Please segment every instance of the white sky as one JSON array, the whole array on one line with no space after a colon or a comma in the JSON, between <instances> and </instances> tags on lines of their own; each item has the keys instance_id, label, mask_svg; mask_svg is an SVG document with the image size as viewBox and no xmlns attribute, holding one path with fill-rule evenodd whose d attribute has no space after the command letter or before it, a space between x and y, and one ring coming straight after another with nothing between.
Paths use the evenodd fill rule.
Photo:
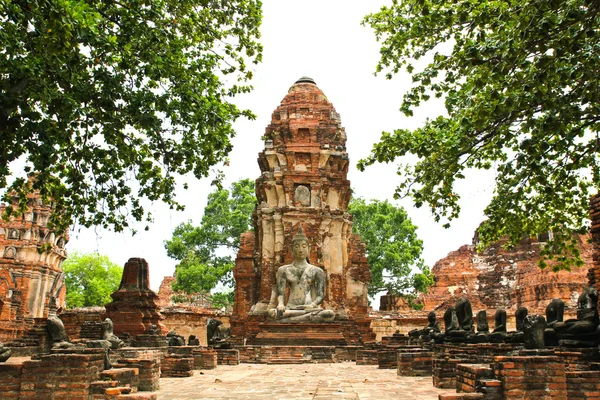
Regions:
<instances>
[{"instance_id":1,"label":"white sky","mask_svg":"<svg viewBox=\"0 0 600 400\"><path fill-rule=\"evenodd\" d=\"M475 230L483 218L483 210L491 197L493 189L493 172L472 172L459 187L463 210L460 218L454 221L449 230L435 223L427 208L414 209L410 200L394 201L392 196L399 180L395 173L397 165L373 165L364 172L357 171L356 162L369 154L373 144L378 140L382 131L417 127L428 117L433 118L444 111L441 103L428 103L415 112L415 116L409 119L399 112L402 96L407 90L411 81L409 76L401 75L388 82L383 75L375 77L373 73L377 64L379 47L370 28L359 25L363 17L392 1L370 0L265 0L263 4L264 15L261 40L264 47L264 58L262 63L255 67L254 91L237 99L237 104L243 108L249 108L258 116L255 121L240 121L235 124L236 132L230 166L225 169L227 187L234 181L243 178L256 179L260 174L256 159L263 146L261 139L274 111L293 83L302 76L311 76L339 113L347 134L347 149L351 163L348 175L356 195L369 199L387 199L406 208L414 223L419 227L418 234L424 242L424 259L429 266L463 244L470 244ZM213 190L208 179L200 181L190 178L188 191L180 189L176 196L187 208L182 212L172 211L158 202L150 207L156 220L148 232L143 231L143 222L136 227L139 233L132 237L131 233L115 233L98 229L76 229L72 234L67 250L86 252L98 251L122 266L130 257L144 257L150 265L151 288L157 290L164 276L173 274L176 261L167 257L163 242L171 237L173 229L180 223L189 219L196 223L200 222L207 194Z\"/></svg>"}]
</instances>

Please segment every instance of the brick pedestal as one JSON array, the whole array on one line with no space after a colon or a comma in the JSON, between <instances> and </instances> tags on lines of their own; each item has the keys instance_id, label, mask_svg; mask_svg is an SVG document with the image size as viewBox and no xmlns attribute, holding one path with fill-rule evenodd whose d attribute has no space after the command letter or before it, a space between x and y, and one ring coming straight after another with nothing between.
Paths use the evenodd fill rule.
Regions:
<instances>
[{"instance_id":1,"label":"brick pedestal","mask_svg":"<svg viewBox=\"0 0 600 400\"><path fill-rule=\"evenodd\" d=\"M217 368L218 363L217 354L215 350L208 348L203 349L196 349L192 351L192 355L194 360L194 369L201 370L208 370Z\"/></svg>"},{"instance_id":2,"label":"brick pedestal","mask_svg":"<svg viewBox=\"0 0 600 400\"><path fill-rule=\"evenodd\" d=\"M547 399L551 393L553 400L567 400L567 382L565 370L566 364L559 357L545 356L517 357L495 357L493 365L494 374L496 378L502 382L503 392L504 398L513 400L530 399Z\"/></svg>"},{"instance_id":3,"label":"brick pedestal","mask_svg":"<svg viewBox=\"0 0 600 400\"><path fill-rule=\"evenodd\" d=\"M194 363L194 359L190 357L179 355L170 354L163 359L161 363L161 377L189 377L193 375Z\"/></svg>"},{"instance_id":4,"label":"brick pedestal","mask_svg":"<svg viewBox=\"0 0 600 400\"><path fill-rule=\"evenodd\" d=\"M356 353L356 364L359 365L378 365L377 350L358 350Z\"/></svg>"},{"instance_id":5,"label":"brick pedestal","mask_svg":"<svg viewBox=\"0 0 600 400\"><path fill-rule=\"evenodd\" d=\"M425 352L398 352L397 357L397 374L400 376L431 376L432 374L433 353L424 351Z\"/></svg>"},{"instance_id":6,"label":"brick pedestal","mask_svg":"<svg viewBox=\"0 0 600 400\"><path fill-rule=\"evenodd\" d=\"M217 354L217 365L240 365L240 359L239 350L235 349L215 349Z\"/></svg>"}]
</instances>

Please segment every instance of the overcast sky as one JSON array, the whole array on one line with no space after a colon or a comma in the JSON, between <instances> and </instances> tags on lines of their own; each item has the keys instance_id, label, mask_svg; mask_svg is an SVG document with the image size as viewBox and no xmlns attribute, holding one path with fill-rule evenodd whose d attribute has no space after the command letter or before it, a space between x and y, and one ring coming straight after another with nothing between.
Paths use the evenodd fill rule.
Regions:
<instances>
[{"instance_id":1,"label":"overcast sky","mask_svg":"<svg viewBox=\"0 0 600 400\"><path fill-rule=\"evenodd\" d=\"M493 172L472 172L459 186L463 210L460 218L454 221L449 230L434 222L429 210L412 208L410 200L393 201L393 193L398 181L395 164L370 166L364 173L356 170L356 162L368 155L372 146L379 138L382 131L418 127L427 117L434 118L444 111L441 103L428 103L417 110L413 118L406 118L398 111L402 97L411 83L409 76L401 75L388 82L383 75L374 77L379 48L371 29L360 25L363 16L392 1L368 0L265 0L263 4L264 14L261 40L264 46L264 58L262 63L255 67L254 91L237 99L237 104L243 108L250 108L257 116L256 121L240 121L235 124L237 135L233 140L234 148L230 155L231 163L225 170L227 187L232 182L242 178L256 179L260 174L256 159L263 146L261 139L274 111L295 81L302 76L312 77L339 113L347 134L347 149L351 163L348 176L356 195L369 199L387 199L406 208L414 223L419 227L418 234L424 242L424 259L431 267L438 260L462 245L471 243L474 231L483 219L482 211L491 197L493 189ZM163 242L171 237L173 229L180 223L189 219L196 223L200 221L208 192L212 191L209 178L202 181L188 178L189 190L179 190L177 196L187 209L182 212L172 211L158 202L150 207L156 220L147 233L143 231L144 223L138 226L139 233L132 237L131 233L114 233L98 229L74 228L67 249L71 252L75 251L90 252L95 251L108 256L115 262L122 265L131 257L143 257L149 262L151 287L157 290L164 276L173 274L176 262L167 257Z\"/></svg>"}]
</instances>

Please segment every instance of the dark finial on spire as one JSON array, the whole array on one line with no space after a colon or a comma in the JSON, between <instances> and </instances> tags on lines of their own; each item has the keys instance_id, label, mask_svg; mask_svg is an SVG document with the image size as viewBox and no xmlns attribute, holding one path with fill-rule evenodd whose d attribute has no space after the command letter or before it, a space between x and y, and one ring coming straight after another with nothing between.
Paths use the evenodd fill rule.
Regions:
<instances>
[{"instance_id":1,"label":"dark finial on spire","mask_svg":"<svg viewBox=\"0 0 600 400\"><path fill-rule=\"evenodd\" d=\"M316 85L315 81L311 78L306 76L303 76L295 82L296 84L301 83L311 83Z\"/></svg>"}]
</instances>

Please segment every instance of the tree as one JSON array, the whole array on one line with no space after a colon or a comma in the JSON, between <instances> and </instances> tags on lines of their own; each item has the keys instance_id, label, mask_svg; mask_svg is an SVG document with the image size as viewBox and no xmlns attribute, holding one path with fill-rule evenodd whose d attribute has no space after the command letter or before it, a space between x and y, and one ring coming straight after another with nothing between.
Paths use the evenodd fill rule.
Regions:
<instances>
[{"instance_id":1,"label":"tree","mask_svg":"<svg viewBox=\"0 0 600 400\"><path fill-rule=\"evenodd\" d=\"M83 253L74 252L62 263L62 268L65 274L65 281L67 293L66 298L66 303L68 308L78 307L103 306L111 301L110 295L118 289L124 268L114 263L106 256L100 255L96 253Z\"/></svg>"},{"instance_id":2,"label":"tree","mask_svg":"<svg viewBox=\"0 0 600 400\"><path fill-rule=\"evenodd\" d=\"M182 209L175 197L176 176L191 172L196 179L210 175L212 167L226 161L231 148L232 122L241 116L255 118L249 110L240 110L230 102L234 95L252 90L246 83L253 75L247 64L261 62L263 48L257 42L262 15L260 0L137 0L129 2L66 0L62 1L0 1L0 40L2 47L0 62L0 186L7 194L15 191L22 199L20 211L25 207L27 193L38 188L45 200L52 199L55 209L51 223L59 232L71 225L74 219L84 226L98 225L120 231L132 221L151 220L151 215L145 211L141 200L161 200L173 208ZM26 161L24 173L37 173L33 184L11 168L16 159ZM7 207L8 216L17 210ZM9 186L8 177L16 178Z\"/></svg>"},{"instance_id":3,"label":"tree","mask_svg":"<svg viewBox=\"0 0 600 400\"><path fill-rule=\"evenodd\" d=\"M350 202L348 211L353 217L353 232L359 234L366 246L366 251L371 273L371 280L368 291L369 295L373 296L385 289L396 294L414 294L414 291L427 293L427 288L433 284L433 277L421 258L423 243L418 237L416 232L417 228L409 218L404 208L395 206L387 201L374 200L367 202L361 198L353 198ZM418 272L413 274L413 268Z\"/></svg>"},{"instance_id":4,"label":"tree","mask_svg":"<svg viewBox=\"0 0 600 400\"><path fill-rule=\"evenodd\" d=\"M479 230L482 247L507 235L510 244L516 244L521 238L551 231L555 237L543 250L541 266L545 266L544 257L557 259L556 270L582 264L573 233L586 231L589 223L588 208L589 196L598 191L600 184L598 161L598 133L600 126L600 76L596 73L600 60L600 3L583 0L555 1L530 0L512 1L464 0L394 0L392 5L366 17L364 23L370 25L381 42L381 57L377 69L389 78L403 70L412 74L413 86L404 96L401 111L408 116L431 96L444 98L447 115L426 121L422 127L414 130L399 129L391 133L384 132L369 157L359 162L359 170L376 162L389 162L406 155L417 155L419 162L398 169L401 178L395 197L411 196L416 206L428 205L437 221L444 219L445 226L460 213L459 196L454 187L456 180L463 179L467 168L489 169L497 167L495 194L485 211L487 219ZM423 67L415 69L413 59L426 61Z\"/></svg>"},{"instance_id":5,"label":"tree","mask_svg":"<svg viewBox=\"0 0 600 400\"><path fill-rule=\"evenodd\" d=\"M171 240L165 241L165 246L168 256L180 261L176 268L176 281L172 284L174 291L182 291L186 293L208 292L220 283L230 287L234 284L232 273L234 263L233 255L238 249L240 235L252 228L251 221L252 213L256 204L256 198L254 192L254 182L248 179L243 179L232 184L230 191L225 189L217 189L208 195L208 199L200 225L195 227L191 221L178 225L175 229Z\"/></svg>"}]
</instances>

